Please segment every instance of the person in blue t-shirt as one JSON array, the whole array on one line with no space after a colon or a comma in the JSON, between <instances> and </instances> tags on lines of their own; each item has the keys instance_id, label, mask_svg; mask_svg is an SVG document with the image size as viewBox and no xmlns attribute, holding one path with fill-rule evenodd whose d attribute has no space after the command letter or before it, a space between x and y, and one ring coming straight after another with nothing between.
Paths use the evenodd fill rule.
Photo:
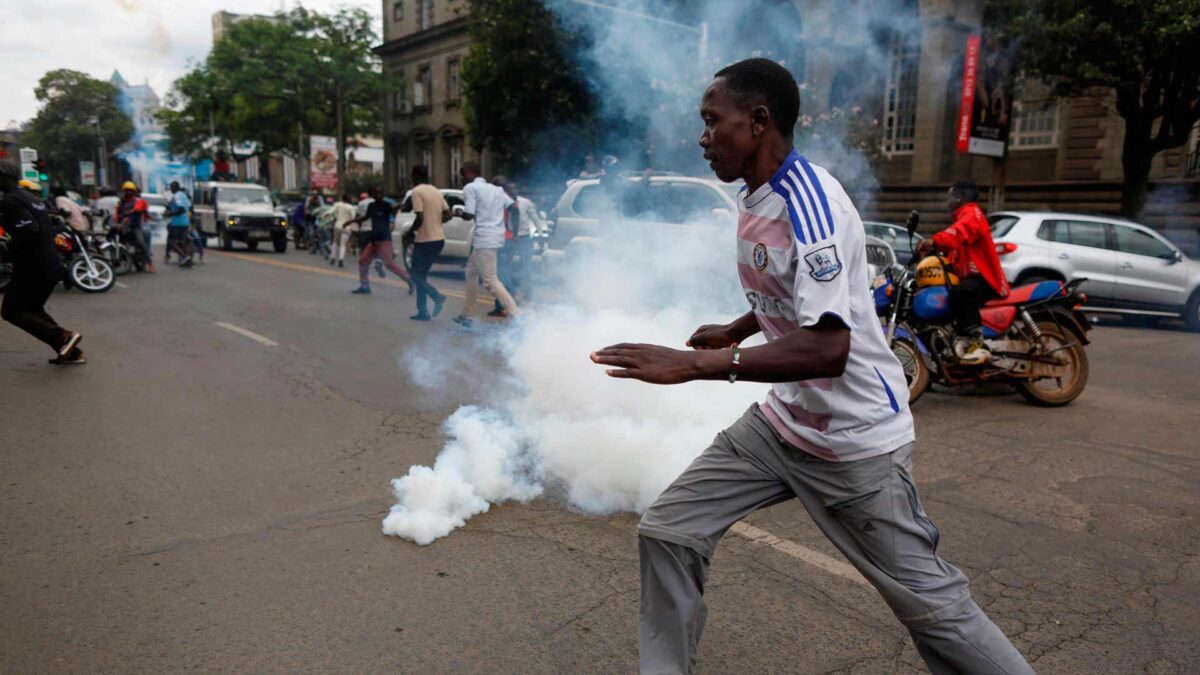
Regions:
<instances>
[{"instance_id":1,"label":"person in blue t-shirt","mask_svg":"<svg viewBox=\"0 0 1200 675\"><path fill-rule=\"evenodd\" d=\"M179 257L179 266L186 269L193 267L193 243L190 233L190 213L192 204L187 194L177 181L171 181L169 188L172 195L164 212L164 216L168 217L167 233L168 231L167 248L168 253L174 251Z\"/></svg>"}]
</instances>

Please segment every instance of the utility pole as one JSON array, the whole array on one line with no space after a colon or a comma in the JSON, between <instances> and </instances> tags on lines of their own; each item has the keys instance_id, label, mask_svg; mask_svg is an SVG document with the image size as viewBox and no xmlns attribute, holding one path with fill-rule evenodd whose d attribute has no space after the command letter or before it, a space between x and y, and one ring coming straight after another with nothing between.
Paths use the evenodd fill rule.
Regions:
<instances>
[{"instance_id":1,"label":"utility pole","mask_svg":"<svg viewBox=\"0 0 1200 675\"><path fill-rule=\"evenodd\" d=\"M345 156L345 139L343 105L343 85L339 81L335 86L335 107L337 142L337 181L338 191L341 192L345 184L346 161Z\"/></svg>"}]
</instances>

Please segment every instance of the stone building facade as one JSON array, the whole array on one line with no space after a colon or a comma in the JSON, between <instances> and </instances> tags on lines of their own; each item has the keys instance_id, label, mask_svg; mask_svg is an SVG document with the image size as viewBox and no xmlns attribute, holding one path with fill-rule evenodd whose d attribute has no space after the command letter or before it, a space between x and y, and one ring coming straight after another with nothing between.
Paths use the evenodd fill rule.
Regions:
<instances>
[{"instance_id":1,"label":"stone building facade","mask_svg":"<svg viewBox=\"0 0 1200 675\"><path fill-rule=\"evenodd\" d=\"M488 153L475 150L465 132L460 68L469 47L467 1L463 0L383 0L383 44L376 49L383 61L384 72L389 84L383 107L385 152L385 184L388 190L399 193L410 187L410 169L419 163L428 166L433 184L443 187L460 187L458 168L466 161L480 162L486 175L490 176L495 168Z\"/></svg>"}]
</instances>

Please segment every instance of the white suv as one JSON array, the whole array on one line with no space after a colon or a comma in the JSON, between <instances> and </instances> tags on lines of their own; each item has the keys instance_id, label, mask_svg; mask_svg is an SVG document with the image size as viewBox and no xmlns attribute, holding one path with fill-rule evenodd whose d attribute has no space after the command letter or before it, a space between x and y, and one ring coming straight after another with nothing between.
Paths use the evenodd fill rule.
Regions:
<instances>
[{"instance_id":1,"label":"white suv","mask_svg":"<svg viewBox=\"0 0 1200 675\"><path fill-rule=\"evenodd\" d=\"M736 227L738 212L736 198L741 185L722 183L712 179L670 175L618 177L612 186L602 185L599 179L571 180L550 216L550 249L566 251L574 247L600 241L606 228L617 224L613 220L667 227L692 226L697 223Z\"/></svg>"},{"instance_id":2,"label":"white suv","mask_svg":"<svg viewBox=\"0 0 1200 675\"><path fill-rule=\"evenodd\" d=\"M1004 271L1015 286L1043 280L1088 279L1082 289L1088 297L1087 310L1138 316L1183 318L1192 330L1200 330L1200 262L1188 258L1173 244L1150 228L1119 218L1068 213L1007 211L994 213L988 217Z\"/></svg>"}]
</instances>

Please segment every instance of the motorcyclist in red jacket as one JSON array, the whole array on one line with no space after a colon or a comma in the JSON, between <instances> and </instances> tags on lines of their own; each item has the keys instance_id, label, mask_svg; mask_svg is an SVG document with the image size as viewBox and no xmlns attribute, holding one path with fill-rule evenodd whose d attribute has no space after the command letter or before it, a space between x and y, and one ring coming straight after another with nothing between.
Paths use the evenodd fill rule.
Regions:
<instances>
[{"instance_id":1,"label":"motorcyclist in red jacket","mask_svg":"<svg viewBox=\"0 0 1200 675\"><path fill-rule=\"evenodd\" d=\"M954 224L922 242L917 253L923 256L935 248L949 256L955 273L959 278L958 285L950 287L950 303L958 338L955 345L956 354L963 364L979 364L988 361L990 354L983 342L980 307L990 300L1007 296L1009 289L1009 283L1001 267L988 222L978 204L979 190L973 181L961 181L952 185L947 192L947 207L954 217Z\"/></svg>"}]
</instances>

